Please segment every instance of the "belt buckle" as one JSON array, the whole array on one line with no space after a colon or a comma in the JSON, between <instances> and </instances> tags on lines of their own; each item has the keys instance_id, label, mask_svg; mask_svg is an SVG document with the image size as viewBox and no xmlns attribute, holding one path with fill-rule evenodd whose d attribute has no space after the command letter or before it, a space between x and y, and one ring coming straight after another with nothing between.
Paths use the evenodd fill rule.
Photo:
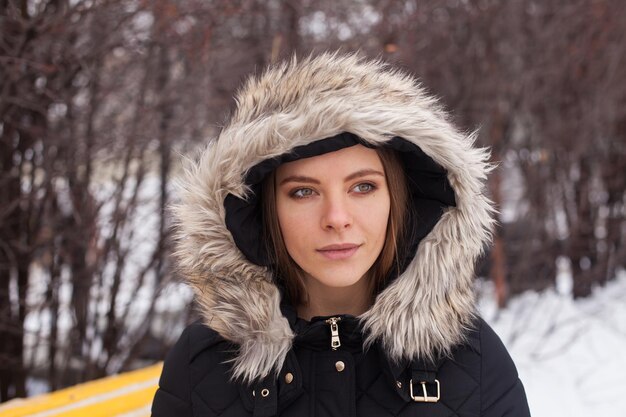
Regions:
<instances>
[{"instance_id":1,"label":"belt buckle","mask_svg":"<svg viewBox=\"0 0 626 417\"><path fill-rule=\"evenodd\" d=\"M440 383L436 378L434 381L436 385L436 392L437 390L436 396L429 396L428 394L426 384L428 383L425 381L421 381L420 383L422 387L423 396L414 395L413 386L413 381L411 378L410 383L410 395L412 399L416 402L435 403L439 401L440 397Z\"/></svg>"}]
</instances>

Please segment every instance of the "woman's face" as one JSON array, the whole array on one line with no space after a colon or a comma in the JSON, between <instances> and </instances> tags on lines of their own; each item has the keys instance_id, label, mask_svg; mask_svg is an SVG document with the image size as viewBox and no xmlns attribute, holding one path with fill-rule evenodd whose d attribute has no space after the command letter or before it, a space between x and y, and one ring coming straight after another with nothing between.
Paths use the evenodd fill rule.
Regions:
<instances>
[{"instance_id":1,"label":"woman's face","mask_svg":"<svg viewBox=\"0 0 626 417\"><path fill-rule=\"evenodd\" d=\"M373 265L383 248L390 210L390 198L382 162L375 150L359 145L318 156L283 164L276 170L276 205L279 224L288 253L307 275L307 279L314 279L319 284L332 288L346 287L357 283Z\"/></svg>"}]
</instances>

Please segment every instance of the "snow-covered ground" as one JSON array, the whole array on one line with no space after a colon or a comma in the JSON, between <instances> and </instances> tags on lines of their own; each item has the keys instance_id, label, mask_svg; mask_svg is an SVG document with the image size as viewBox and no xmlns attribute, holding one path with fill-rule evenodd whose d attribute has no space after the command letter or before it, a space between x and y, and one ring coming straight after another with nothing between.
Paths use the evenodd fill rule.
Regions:
<instances>
[{"instance_id":1,"label":"snow-covered ground","mask_svg":"<svg viewBox=\"0 0 626 417\"><path fill-rule=\"evenodd\" d=\"M598 289L587 299L575 300L565 291L528 292L512 299L506 309L497 311L488 285L482 289L481 310L484 317L495 329L511 353L525 387L533 417L553 417L558 416L577 417L582 416L626 417L626 271L622 270L615 280Z\"/></svg>"}]
</instances>

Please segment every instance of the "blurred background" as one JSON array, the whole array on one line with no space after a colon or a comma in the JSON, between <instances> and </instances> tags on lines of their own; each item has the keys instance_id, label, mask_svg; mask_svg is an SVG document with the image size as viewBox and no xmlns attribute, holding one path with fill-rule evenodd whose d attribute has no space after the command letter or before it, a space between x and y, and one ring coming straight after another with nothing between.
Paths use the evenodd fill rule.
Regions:
<instances>
[{"instance_id":1,"label":"blurred background","mask_svg":"<svg viewBox=\"0 0 626 417\"><path fill-rule=\"evenodd\" d=\"M501 211L494 245L479 266L477 289L482 311L510 348L526 386L534 415L587 415L588 410L616 416L625 409L626 377L614 376L626 346L626 9L621 0L315 0L0 0L0 402L55 390L84 381L137 368L162 360L186 323L194 319L193 296L172 265L168 205L176 199L174 181L182 157L213 138L235 104L231 96L246 76L284 58L338 48L389 61L418 77L426 89L438 97L465 131L479 130L479 145L490 146L499 168L490 178L489 191ZM613 368L612 375L597 374L599 368Z\"/></svg>"}]
</instances>

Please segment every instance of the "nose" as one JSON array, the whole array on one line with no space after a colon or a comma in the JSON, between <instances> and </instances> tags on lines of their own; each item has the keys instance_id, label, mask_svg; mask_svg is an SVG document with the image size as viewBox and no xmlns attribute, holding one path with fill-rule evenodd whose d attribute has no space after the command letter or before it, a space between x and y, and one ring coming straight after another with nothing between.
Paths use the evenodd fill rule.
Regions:
<instances>
[{"instance_id":1,"label":"nose","mask_svg":"<svg viewBox=\"0 0 626 417\"><path fill-rule=\"evenodd\" d=\"M350 227L352 224L353 220L348 203L345 198L337 196L332 197L328 197L325 202L323 209L323 214L321 219L322 223L322 228L326 230L333 230L340 231Z\"/></svg>"}]
</instances>

